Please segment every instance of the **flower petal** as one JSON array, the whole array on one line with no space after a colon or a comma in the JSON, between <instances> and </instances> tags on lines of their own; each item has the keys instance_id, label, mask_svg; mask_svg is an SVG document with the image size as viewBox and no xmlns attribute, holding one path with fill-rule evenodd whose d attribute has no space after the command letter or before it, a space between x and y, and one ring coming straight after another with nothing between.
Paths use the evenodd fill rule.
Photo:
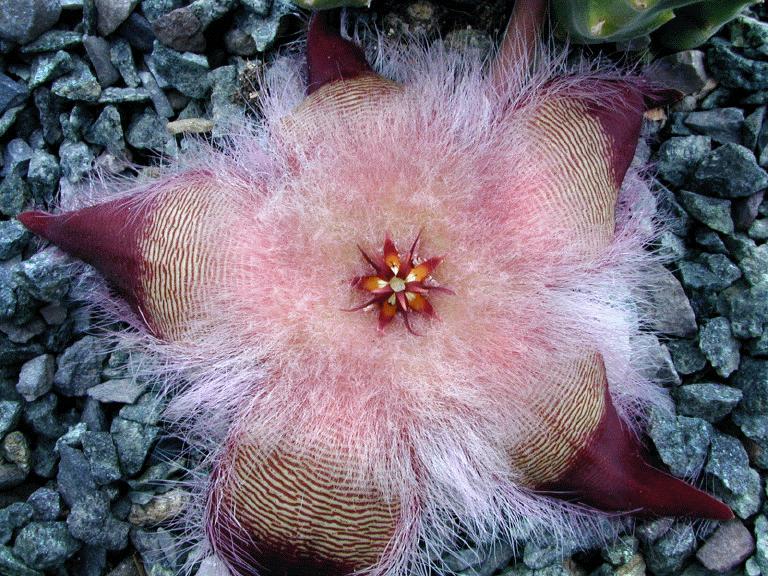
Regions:
<instances>
[{"instance_id":1,"label":"flower petal","mask_svg":"<svg viewBox=\"0 0 768 576\"><path fill-rule=\"evenodd\" d=\"M414 282L412 281L420 282L427 278L440 264L443 260L443 257L433 257L415 266L409 273L406 279L407 282Z\"/></svg>"},{"instance_id":2,"label":"flower petal","mask_svg":"<svg viewBox=\"0 0 768 576\"><path fill-rule=\"evenodd\" d=\"M401 267L401 262L399 254L394 244L388 235L385 240L383 249L384 263L396 276Z\"/></svg>"},{"instance_id":3,"label":"flower petal","mask_svg":"<svg viewBox=\"0 0 768 576\"><path fill-rule=\"evenodd\" d=\"M378 321L378 328L381 332L391 321L395 317L397 310L396 305L392 304L387 300L381 302L380 307Z\"/></svg>"},{"instance_id":4,"label":"flower petal","mask_svg":"<svg viewBox=\"0 0 768 576\"><path fill-rule=\"evenodd\" d=\"M364 276L359 278L355 284L355 287L373 293L387 293L392 292L388 282L377 276L372 275L370 276Z\"/></svg>"},{"instance_id":5,"label":"flower petal","mask_svg":"<svg viewBox=\"0 0 768 576\"><path fill-rule=\"evenodd\" d=\"M421 294L410 292L406 292L406 298L411 309L417 312L423 313L429 316L434 316L434 310L430 302Z\"/></svg>"}]
</instances>

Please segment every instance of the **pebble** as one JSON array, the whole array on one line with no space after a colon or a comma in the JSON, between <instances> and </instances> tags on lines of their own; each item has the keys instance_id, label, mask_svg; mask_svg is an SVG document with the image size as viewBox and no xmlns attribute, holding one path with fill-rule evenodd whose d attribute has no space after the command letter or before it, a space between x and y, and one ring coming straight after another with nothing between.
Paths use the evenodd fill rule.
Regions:
<instances>
[{"instance_id":1,"label":"pebble","mask_svg":"<svg viewBox=\"0 0 768 576\"><path fill-rule=\"evenodd\" d=\"M61 513L61 499L57 491L47 487L43 487L36 490L28 497L27 502L33 509L33 516L36 521L52 521L57 520Z\"/></svg>"},{"instance_id":2,"label":"pebble","mask_svg":"<svg viewBox=\"0 0 768 576\"><path fill-rule=\"evenodd\" d=\"M93 336L86 336L68 347L60 357L54 379L54 388L61 394L67 396L84 396L91 387L99 384L101 368L103 357L99 352L98 340Z\"/></svg>"},{"instance_id":3,"label":"pebble","mask_svg":"<svg viewBox=\"0 0 768 576\"><path fill-rule=\"evenodd\" d=\"M655 59L649 68L654 79L666 87L673 88L687 94L694 94L699 92L707 86L710 79L705 66L705 53L699 50L686 50Z\"/></svg>"},{"instance_id":4,"label":"pebble","mask_svg":"<svg viewBox=\"0 0 768 576\"><path fill-rule=\"evenodd\" d=\"M28 361L22 366L17 384L15 389L28 401L33 401L49 392L53 384L53 379L55 368L54 357L46 353Z\"/></svg>"},{"instance_id":5,"label":"pebble","mask_svg":"<svg viewBox=\"0 0 768 576\"><path fill-rule=\"evenodd\" d=\"M657 410L651 412L648 428L648 434L653 441L662 460L669 468L671 473L677 477L686 478L694 476L701 470L705 463L713 431L712 425L703 419L667 414Z\"/></svg>"},{"instance_id":6,"label":"pebble","mask_svg":"<svg viewBox=\"0 0 768 576\"><path fill-rule=\"evenodd\" d=\"M756 219L750 226L748 230L748 235L752 238L756 240L763 241L768 240L768 221L767 217L762 219Z\"/></svg>"},{"instance_id":7,"label":"pebble","mask_svg":"<svg viewBox=\"0 0 768 576\"><path fill-rule=\"evenodd\" d=\"M714 478L716 491L731 508L738 517L745 519L757 512L761 502L761 484L758 472L749 467L749 459L746 451L742 445L737 439L722 433L715 431L711 440L711 448L709 458L705 467L705 471Z\"/></svg>"},{"instance_id":8,"label":"pebble","mask_svg":"<svg viewBox=\"0 0 768 576\"><path fill-rule=\"evenodd\" d=\"M52 30L42 35L36 40L21 47L20 52L23 54L35 54L60 50L64 50L77 47L82 44L83 35L79 32L59 30Z\"/></svg>"},{"instance_id":9,"label":"pebble","mask_svg":"<svg viewBox=\"0 0 768 576\"><path fill-rule=\"evenodd\" d=\"M0 260L8 260L19 255L28 242L30 237L29 233L23 225L16 220L8 220L4 221L0 221Z\"/></svg>"},{"instance_id":10,"label":"pebble","mask_svg":"<svg viewBox=\"0 0 768 576\"><path fill-rule=\"evenodd\" d=\"M163 15L186 4L185 0L141 0L141 12L148 18L150 22L153 22Z\"/></svg>"},{"instance_id":11,"label":"pebble","mask_svg":"<svg viewBox=\"0 0 768 576\"><path fill-rule=\"evenodd\" d=\"M13 553L12 549L5 546L0 546L0 570L4 575L11 576L44 576L42 571L34 570L25 565L24 562Z\"/></svg>"},{"instance_id":12,"label":"pebble","mask_svg":"<svg viewBox=\"0 0 768 576\"><path fill-rule=\"evenodd\" d=\"M747 254L739 261L739 266L743 272L746 280L752 286L760 286L768 284L768 244L761 244L763 245L753 247L747 250Z\"/></svg>"},{"instance_id":13,"label":"pebble","mask_svg":"<svg viewBox=\"0 0 768 576\"><path fill-rule=\"evenodd\" d=\"M733 205L733 213L734 223L737 230L745 230L749 228L755 220L759 214L759 207L763 200L764 196L764 192L762 190L748 197L734 200Z\"/></svg>"},{"instance_id":14,"label":"pebble","mask_svg":"<svg viewBox=\"0 0 768 576\"><path fill-rule=\"evenodd\" d=\"M34 198L40 202L46 202L52 199L53 195L57 188L61 172L59 162L55 156L43 150L35 150L30 161L27 176L30 191Z\"/></svg>"},{"instance_id":15,"label":"pebble","mask_svg":"<svg viewBox=\"0 0 768 576\"><path fill-rule=\"evenodd\" d=\"M700 258L701 262L697 262L685 260L680 262L678 267L683 285L693 289L703 289L711 292L723 290L731 285L742 276L742 270L722 254L703 254Z\"/></svg>"},{"instance_id":16,"label":"pebble","mask_svg":"<svg viewBox=\"0 0 768 576\"><path fill-rule=\"evenodd\" d=\"M125 144L124 140L120 114L116 106L108 105L102 111L98 117L85 134L85 140L90 143L99 145L104 147L110 152L115 155L123 155Z\"/></svg>"},{"instance_id":17,"label":"pebble","mask_svg":"<svg viewBox=\"0 0 768 576\"><path fill-rule=\"evenodd\" d=\"M729 27L731 39L733 46L741 49L742 53L749 58L764 59L768 56L768 24L754 18L744 15L740 15L730 22Z\"/></svg>"},{"instance_id":18,"label":"pebble","mask_svg":"<svg viewBox=\"0 0 768 576\"><path fill-rule=\"evenodd\" d=\"M20 138L16 138L6 143L3 158L3 162L2 175L7 175L17 169L23 172L28 167L29 161L32 155L32 149L26 141Z\"/></svg>"},{"instance_id":19,"label":"pebble","mask_svg":"<svg viewBox=\"0 0 768 576\"><path fill-rule=\"evenodd\" d=\"M136 12L133 12L123 24L119 28L118 33L130 43L133 47L142 52L147 53L152 50L155 39L154 33L150 24L145 18Z\"/></svg>"},{"instance_id":20,"label":"pebble","mask_svg":"<svg viewBox=\"0 0 768 576\"><path fill-rule=\"evenodd\" d=\"M174 518L180 514L185 508L188 502L189 494L183 490L179 489L173 489L167 492L153 496L146 504L132 504L128 520L132 524L136 526L153 526Z\"/></svg>"},{"instance_id":21,"label":"pebble","mask_svg":"<svg viewBox=\"0 0 768 576\"><path fill-rule=\"evenodd\" d=\"M136 88L125 88L111 87L103 90L99 99L99 103L104 104L114 104L137 103L145 102L150 100L150 93L145 89L140 87Z\"/></svg>"},{"instance_id":22,"label":"pebble","mask_svg":"<svg viewBox=\"0 0 768 576\"><path fill-rule=\"evenodd\" d=\"M101 86L96 78L87 66L79 60L74 60L74 71L61 77L54 81L51 87L51 91L58 96L73 101L80 101L90 103L94 103L98 101L102 91Z\"/></svg>"},{"instance_id":23,"label":"pebble","mask_svg":"<svg viewBox=\"0 0 768 576\"><path fill-rule=\"evenodd\" d=\"M101 402L114 402L132 404L140 397L145 390L147 384L136 382L130 379L119 379L117 380L110 380L95 386L88 390L88 395Z\"/></svg>"},{"instance_id":24,"label":"pebble","mask_svg":"<svg viewBox=\"0 0 768 576\"><path fill-rule=\"evenodd\" d=\"M768 89L768 62L755 61L738 54L733 50L723 38L712 38L709 43L709 48L707 52L707 64L713 75L725 87L752 91Z\"/></svg>"},{"instance_id":25,"label":"pebble","mask_svg":"<svg viewBox=\"0 0 768 576\"><path fill-rule=\"evenodd\" d=\"M153 575L158 568L172 571L171 574L175 573L178 553L175 540L169 531L161 528L155 532L151 532L138 529L132 529L130 535L131 540L139 553L146 569Z\"/></svg>"},{"instance_id":26,"label":"pebble","mask_svg":"<svg viewBox=\"0 0 768 576\"><path fill-rule=\"evenodd\" d=\"M691 336L696 333L697 327L695 316L688 299L680 283L670 271L660 268L658 276L660 282L657 290L655 290L648 295L650 308L659 312L653 314L652 323L654 329L663 334L682 337Z\"/></svg>"},{"instance_id":27,"label":"pebble","mask_svg":"<svg viewBox=\"0 0 768 576\"><path fill-rule=\"evenodd\" d=\"M100 35L106 37L116 30L129 16L139 2L139 0L95 0L95 4L97 17L97 28Z\"/></svg>"},{"instance_id":28,"label":"pebble","mask_svg":"<svg viewBox=\"0 0 768 576\"><path fill-rule=\"evenodd\" d=\"M685 416L700 418L713 423L720 420L730 413L741 400L743 395L742 391L737 388L715 383L703 382L681 386L675 389L673 393L679 413Z\"/></svg>"},{"instance_id":29,"label":"pebble","mask_svg":"<svg viewBox=\"0 0 768 576\"><path fill-rule=\"evenodd\" d=\"M158 40L167 47L182 52L201 52L205 50L206 42L203 32L203 23L199 20L191 6L185 6L174 10L159 17L153 24L153 29Z\"/></svg>"},{"instance_id":30,"label":"pebble","mask_svg":"<svg viewBox=\"0 0 768 576\"><path fill-rule=\"evenodd\" d=\"M755 542L749 531L740 520L734 519L723 524L708 538L706 542L696 553L696 557L706 569L721 573L725 573L735 568L747 559L753 552L755 548Z\"/></svg>"},{"instance_id":31,"label":"pebble","mask_svg":"<svg viewBox=\"0 0 768 576\"><path fill-rule=\"evenodd\" d=\"M9 462L16 465L20 470L26 474L31 470L32 464L31 453L28 441L22 432L18 431L9 432L2 440L2 444L0 444L0 450L4 458Z\"/></svg>"},{"instance_id":32,"label":"pebble","mask_svg":"<svg viewBox=\"0 0 768 576\"><path fill-rule=\"evenodd\" d=\"M112 63L120 74L127 87L134 88L138 87L140 82L133 57L132 51L129 42L122 38L117 38L112 41L110 48L110 58Z\"/></svg>"},{"instance_id":33,"label":"pebble","mask_svg":"<svg viewBox=\"0 0 768 576\"><path fill-rule=\"evenodd\" d=\"M17 537L12 551L31 568L43 570L56 567L75 554L80 549L80 544L70 535L64 522L32 522L22 529Z\"/></svg>"},{"instance_id":34,"label":"pebble","mask_svg":"<svg viewBox=\"0 0 768 576\"><path fill-rule=\"evenodd\" d=\"M142 150L148 150L163 151L168 150L170 145L172 150L171 140L175 143L167 129L166 124L152 109L146 109L142 112L135 115L132 119L126 135L126 141L133 147Z\"/></svg>"},{"instance_id":35,"label":"pebble","mask_svg":"<svg viewBox=\"0 0 768 576\"><path fill-rule=\"evenodd\" d=\"M709 110L690 112L686 117L684 122L693 132L711 137L713 141L721 143L733 143L740 144L742 140L742 134L745 119L743 111L738 108L717 108Z\"/></svg>"},{"instance_id":36,"label":"pebble","mask_svg":"<svg viewBox=\"0 0 768 576\"><path fill-rule=\"evenodd\" d=\"M139 72L140 81L149 94L154 106L155 110L160 117L169 118L175 115L173 108L164 92L159 86L153 75L149 72Z\"/></svg>"},{"instance_id":37,"label":"pebble","mask_svg":"<svg viewBox=\"0 0 768 576\"><path fill-rule=\"evenodd\" d=\"M731 204L730 200L721 199L694 193L682 189L678 194L678 198L689 214L699 221L707 225L713 230L727 234L732 234L734 231L734 226L731 214Z\"/></svg>"},{"instance_id":38,"label":"pebble","mask_svg":"<svg viewBox=\"0 0 768 576\"><path fill-rule=\"evenodd\" d=\"M224 136L231 132L234 123L243 117L243 108L235 103L239 90L237 69L234 65L218 67L210 72L209 76L213 86L211 95L212 113L214 124L213 136Z\"/></svg>"},{"instance_id":39,"label":"pebble","mask_svg":"<svg viewBox=\"0 0 768 576\"><path fill-rule=\"evenodd\" d=\"M36 38L41 34L49 29L58 21L61 11L59 0L0 0L0 38L14 42L25 44Z\"/></svg>"},{"instance_id":40,"label":"pebble","mask_svg":"<svg viewBox=\"0 0 768 576\"><path fill-rule=\"evenodd\" d=\"M14 503L0 510L0 544L4 545L8 543L12 538L14 531L27 525L33 519L33 509L28 503L20 502L14 502Z\"/></svg>"},{"instance_id":41,"label":"pebble","mask_svg":"<svg viewBox=\"0 0 768 576\"><path fill-rule=\"evenodd\" d=\"M671 356L667 347L661 344L656 336L652 334L638 334L631 339L631 344L634 350L642 350L642 354L647 360L641 370L642 375L651 381L675 386L680 385L681 381L680 377L675 369Z\"/></svg>"},{"instance_id":42,"label":"pebble","mask_svg":"<svg viewBox=\"0 0 768 576\"><path fill-rule=\"evenodd\" d=\"M84 454L89 463L92 477L97 485L104 485L120 479L121 475L117 451L109 433L105 432L97 432L87 431L83 435L81 440Z\"/></svg>"},{"instance_id":43,"label":"pebble","mask_svg":"<svg viewBox=\"0 0 768 576\"><path fill-rule=\"evenodd\" d=\"M146 393L134 404L124 406L119 412L119 417L143 424L157 424L162 416L163 406L162 402L154 393Z\"/></svg>"},{"instance_id":44,"label":"pebble","mask_svg":"<svg viewBox=\"0 0 768 576\"><path fill-rule=\"evenodd\" d=\"M75 184L83 180L90 172L92 168L94 158L93 154L88 145L82 142L65 141L59 149L59 154L61 161L61 170L63 175L68 179L70 183Z\"/></svg>"},{"instance_id":45,"label":"pebble","mask_svg":"<svg viewBox=\"0 0 768 576\"><path fill-rule=\"evenodd\" d=\"M699 342L700 347L711 364L720 376L727 378L738 368L740 359L739 350L739 344L732 335L729 319L722 317L718 317L706 321L700 331Z\"/></svg>"},{"instance_id":46,"label":"pebble","mask_svg":"<svg viewBox=\"0 0 768 576\"><path fill-rule=\"evenodd\" d=\"M694 553L696 545L696 536L690 524L676 523L672 528L651 545L645 556L645 560L649 569L658 576L668 576L679 570L690 556Z\"/></svg>"},{"instance_id":47,"label":"pebble","mask_svg":"<svg viewBox=\"0 0 768 576\"><path fill-rule=\"evenodd\" d=\"M768 361L745 357L739 370L736 374L733 380L733 384L743 392L743 399L740 409L748 413L763 415L768 413Z\"/></svg>"},{"instance_id":48,"label":"pebble","mask_svg":"<svg viewBox=\"0 0 768 576\"><path fill-rule=\"evenodd\" d=\"M57 476L57 488L64 501L70 508L87 494L91 494L97 491L95 482L90 472L90 466L82 451L62 443L59 447L60 459Z\"/></svg>"},{"instance_id":49,"label":"pebble","mask_svg":"<svg viewBox=\"0 0 768 576\"><path fill-rule=\"evenodd\" d=\"M110 45L105 39L97 36L85 35L83 38L83 45L96 73L99 83L102 88L107 88L119 80L120 74L110 60Z\"/></svg>"},{"instance_id":50,"label":"pebble","mask_svg":"<svg viewBox=\"0 0 768 576\"><path fill-rule=\"evenodd\" d=\"M72 508L67 518L67 524L70 534L82 541L102 547L108 550L122 550L127 546L130 527L127 523L117 520L111 515L108 498L102 492L89 492L73 504Z\"/></svg>"},{"instance_id":51,"label":"pebble","mask_svg":"<svg viewBox=\"0 0 768 576\"><path fill-rule=\"evenodd\" d=\"M25 102L29 94L27 87L23 84L15 81L6 75L0 72L0 113L3 113L10 109L17 107Z\"/></svg>"},{"instance_id":52,"label":"pebble","mask_svg":"<svg viewBox=\"0 0 768 576\"><path fill-rule=\"evenodd\" d=\"M18 423L21 415L21 403L14 401L9 401L5 400L0 402L0 436L1 436L14 429Z\"/></svg>"},{"instance_id":53,"label":"pebble","mask_svg":"<svg viewBox=\"0 0 768 576\"><path fill-rule=\"evenodd\" d=\"M155 76L159 75L169 84L184 94L194 98L203 98L207 95L210 85L208 76L209 66L207 57L187 52L183 53L168 48L155 41L152 53L152 63L157 73Z\"/></svg>"},{"instance_id":54,"label":"pebble","mask_svg":"<svg viewBox=\"0 0 768 576\"><path fill-rule=\"evenodd\" d=\"M727 143L711 151L704 156L694 171L691 181L698 191L723 198L739 198L749 196L768 186L768 175L763 169L759 167L752 151L742 145L731 143Z\"/></svg>"},{"instance_id":55,"label":"pebble","mask_svg":"<svg viewBox=\"0 0 768 576\"><path fill-rule=\"evenodd\" d=\"M115 417L112 422L110 429L118 454L121 467L127 476L133 476L140 471L151 447L154 443L159 433L159 428L152 425L146 425L119 417Z\"/></svg>"}]
</instances>

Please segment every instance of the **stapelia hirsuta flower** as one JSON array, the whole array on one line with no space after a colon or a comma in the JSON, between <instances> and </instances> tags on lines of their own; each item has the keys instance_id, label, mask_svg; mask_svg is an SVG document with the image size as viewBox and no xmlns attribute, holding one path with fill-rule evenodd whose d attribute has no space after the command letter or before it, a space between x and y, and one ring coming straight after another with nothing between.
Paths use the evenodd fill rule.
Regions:
<instances>
[{"instance_id":1,"label":"stapelia hirsuta flower","mask_svg":"<svg viewBox=\"0 0 768 576\"><path fill-rule=\"evenodd\" d=\"M462 538L484 540L553 532L557 537L610 528L613 517L632 515L731 518L731 510L711 496L649 464L639 437L646 408L664 405L663 391L644 376L651 352L638 343L654 319L645 304L649 290L657 289L658 258L643 248L653 239L655 204L641 178L630 167L646 105L658 96L640 77L582 67L573 70L535 46L535 15L544 12L538 0L517 0L511 30L490 68L476 56L454 54L439 43L429 49L385 48L376 74L357 45L340 37L328 15L314 16L308 31L306 83L300 59L274 66L263 90L263 122L242 124L221 150L206 145L156 181L104 193L103 201L62 214L26 213L19 217L30 229L99 269L129 305L117 305L116 316L135 327L118 338L147 349L153 376L173 391L167 415L207 457L197 500L197 530L234 575L338 576L353 573L394 576L423 574ZM377 314L348 311L363 304L377 306Z\"/></svg>"},{"instance_id":2,"label":"stapelia hirsuta flower","mask_svg":"<svg viewBox=\"0 0 768 576\"><path fill-rule=\"evenodd\" d=\"M452 293L451 289L435 284L432 278L433 273L442 261L443 257L433 257L423 260L417 259L417 249L420 236L419 233L404 258L398 251L393 241L387 236L384 242L381 257L371 257L360 247L360 251L364 259L373 269L374 274L356 277L351 283L356 288L369 294L371 298L353 310L373 308L378 309L378 329L382 330L400 313L409 332L414 333L409 321L409 313L414 312L434 317L435 311L429 299L430 291Z\"/></svg>"}]
</instances>

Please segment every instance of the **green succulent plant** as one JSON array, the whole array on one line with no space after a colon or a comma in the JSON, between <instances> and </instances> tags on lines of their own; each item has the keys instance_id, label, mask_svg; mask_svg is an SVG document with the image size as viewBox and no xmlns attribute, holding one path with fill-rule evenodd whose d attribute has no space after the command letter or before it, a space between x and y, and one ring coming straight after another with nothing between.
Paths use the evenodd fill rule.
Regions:
<instances>
[{"instance_id":1,"label":"green succulent plant","mask_svg":"<svg viewBox=\"0 0 768 576\"><path fill-rule=\"evenodd\" d=\"M552 0L552 6L556 19L558 32L578 43L624 42L654 33L653 39L664 47L680 50L692 48L704 42L723 25L733 18L745 7L760 0Z\"/></svg>"}]
</instances>

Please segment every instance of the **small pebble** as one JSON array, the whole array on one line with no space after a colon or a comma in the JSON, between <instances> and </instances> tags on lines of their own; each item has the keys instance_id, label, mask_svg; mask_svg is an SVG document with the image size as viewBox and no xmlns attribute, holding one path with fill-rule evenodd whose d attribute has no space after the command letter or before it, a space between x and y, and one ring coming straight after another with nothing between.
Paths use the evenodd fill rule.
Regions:
<instances>
[{"instance_id":1,"label":"small pebble","mask_svg":"<svg viewBox=\"0 0 768 576\"><path fill-rule=\"evenodd\" d=\"M116 30L129 16L139 2L139 0L95 0L95 4L97 16L97 28L100 35L106 37Z\"/></svg>"},{"instance_id":2,"label":"small pebble","mask_svg":"<svg viewBox=\"0 0 768 576\"><path fill-rule=\"evenodd\" d=\"M737 198L749 196L768 186L768 174L758 166L757 161L752 151L741 145L728 142L706 154L695 169L692 176L691 183L697 191L723 198Z\"/></svg>"},{"instance_id":3,"label":"small pebble","mask_svg":"<svg viewBox=\"0 0 768 576\"><path fill-rule=\"evenodd\" d=\"M740 520L735 519L721 525L697 552L695 557L708 569L720 573L725 573L735 568L747 559L753 552L755 548L755 542L749 531Z\"/></svg>"},{"instance_id":4,"label":"small pebble","mask_svg":"<svg viewBox=\"0 0 768 576\"><path fill-rule=\"evenodd\" d=\"M33 40L49 29L58 21L61 11L59 0L0 0L0 38L14 42L25 44Z\"/></svg>"},{"instance_id":5,"label":"small pebble","mask_svg":"<svg viewBox=\"0 0 768 576\"><path fill-rule=\"evenodd\" d=\"M681 203L691 216L716 231L731 235L734 231L734 226L731 214L731 204L730 200L715 198L691 192L685 190L681 190L678 195Z\"/></svg>"},{"instance_id":6,"label":"small pebble","mask_svg":"<svg viewBox=\"0 0 768 576\"><path fill-rule=\"evenodd\" d=\"M12 551L31 568L43 570L56 567L75 554L80 547L79 543L70 535L64 522L33 522L22 529L17 537Z\"/></svg>"},{"instance_id":7,"label":"small pebble","mask_svg":"<svg viewBox=\"0 0 768 576\"><path fill-rule=\"evenodd\" d=\"M738 368L740 359L739 350L739 344L732 334L729 320L723 316L705 321L699 334L699 346L719 375L725 378L729 376Z\"/></svg>"},{"instance_id":8,"label":"small pebble","mask_svg":"<svg viewBox=\"0 0 768 576\"><path fill-rule=\"evenodd\" d=\"M15 389L28 401L33 401L49 392L53 384L53 380L55 369L55 363L52 355L46 354L27 361L21 368L19 379Z\"/></svg>"},{"instance_id":9,"label":"small pebble","mask_svg":"<svg viewBox=\"0 0 768 576\"><path fill-rule=\"evenodd\" d=\"M742 110L738 108L718 108L710 110L690 112L686 117L685 123L693 132L707 136L716 142L741 144L745 118Z\"/></svg>"},{"instance_id":10,"label":"small pebble","mask_svg":"<svg viewBox=\"0 0 768 576\"><path fill-rule=\"evenodd\" d=\"M96 73L99 83L102 88L107 88L116 82L121 77L118 71L113 65L110 59L110 44L103 38L96 36L85 35L83 38L83 45Z\"/></svg>"},{"instance_id":11,"label":"small pebble","mask_svg":"<svg viewBox=\"0 0 768 576\"><path fill-rule=\"evenodd\" d=\"M728 415L741 400L744 393L736 388L715 383L695 383L679 387L674 390L677 408L680 414L686 416L701 418L709 422L716 422Z\"/></svg>"},{"instance_id":12,"label":"small pebble","mask_svg":"<svg viewBox=\"0 0 768 576\"><path fill-rule=\"evenodd\" d=\"M38 489L28 497L27 502L33 509L33 516L36 521L56 521L61 513L61 499L58 493L53 489L44 487Z\"/></svg>"},{"instance_id":13,"label":"small pebble","mask_svg":"<svg viewBox=\"0 0 768 576\"><path fill-rule=\"evenodd\" d=\"M21 47L20 52L23 54L35 54L60 50L65 50L70 48L74 48L82 44L82 34L74 31L56 30L52 30L45 33L36 40Z\"/></svg>"},{"instance_id":14,"label":"small pebble","mask_svg":"<svg viewBox=\"0 0 768 576\"><path fill-rule=\"evenodd\" d=\"M23 84L15 81L4 74L0 74L0 113L3 113L24 103L28 97L29 93L27 87Z\"/></svg>"},{"instance_id":15,"label":"small pebble","mask_svg":"<svg viewBox=\"0 0 768 576\"><path fill-rule=\"evenodd\" d=\"M7 434L2 440L0 447L3 457L9 462L15 465L26 474L31 470L32 465L31 452L29 444L24 434L20 431L14 431Z\"/></svg>"}]
</instances>

